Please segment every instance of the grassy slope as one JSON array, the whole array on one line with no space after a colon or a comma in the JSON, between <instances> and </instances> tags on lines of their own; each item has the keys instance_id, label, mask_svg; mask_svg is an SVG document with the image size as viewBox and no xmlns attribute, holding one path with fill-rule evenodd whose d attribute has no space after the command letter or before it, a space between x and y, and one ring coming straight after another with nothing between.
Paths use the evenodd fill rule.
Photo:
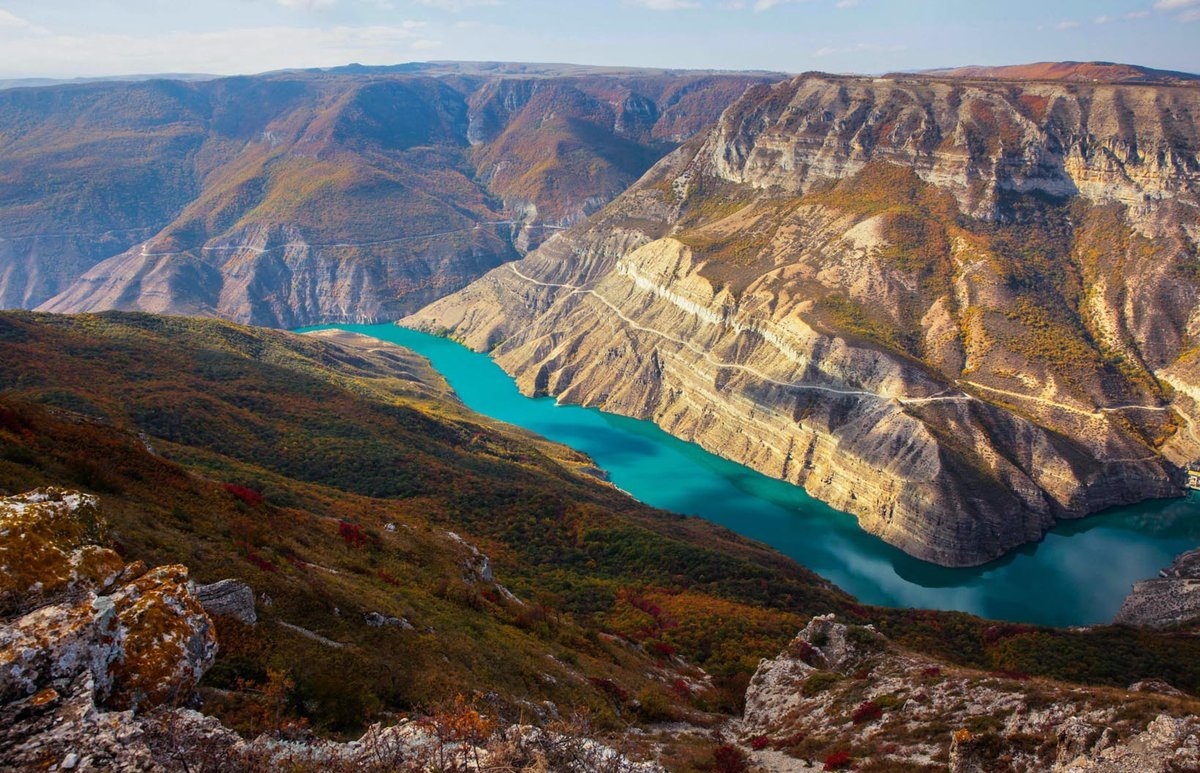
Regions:
<instances>
[{"instance_id":1,"label":"grassy slope","mask_svg":"<svg viewBox=\"0 0 1200 773\"><path fill-rule=\"evenodd\" d=\"M1139 678L1160 677L1191 691L1200 689L1200 643L1188 634L1149 634L1110 628L1080 633L987 623L966 615L863 608L787 559L708 523L647 508L574 470L586 462L574 453L466 412L416 357L214 322L116 313L70 317L5 312L0 317L0 489L11 491L55 483L99 492L126 557L154 562L183 561L200 581L239 576L272 600L253 631L223 622L224 652L209 681L216 688L265 681L271 668L291 674L288 708L332 729L354 727L383 711L433 705L459 692L497 693L514 717L525 700L586 707L603 720L651 718L699 709L729 710L758 658L779 652L808 615L830 611L875 624L899 642L969 665L1123 686ZM453 529L492 557L498 580L528 603L517 604L464 569L470 553L444 534ZM678 682L689 670L667 658L673 652L709 670L726 689L691 691ZM238 692L212 694L213 706L246 728L256 721ZM365 625L367 611L407 618L416 630ZM295 624L348 647L332 649L276 623ZM227 482L262 492L263 503L246 502L226 489ZM136 433L145 432L159 456L146 450Z\"/></svg>"},{"instance_id":2,"label":"grassy slope","mask_svg":"<svg viewBox=\"0 0 1200 773\"><path fill-rule=\"evenodd\" d=\"M229 647L213 678L227 686L237 678L262 679L268 667L288 669L297 683L295 707L337 727L365 721L374 710L432 704L459 692L494 691L511 698L586 704L609 718L629 710L617 696L658 690L675 703L667 681L656 687L643 674L667 661L628 645L638 640L662 654L675 649L719 674L743 673L787 641L807 613L848 607L849 599L777 555L700 521L654 511L559 463L582 464L571 452L480 419L425 386L395 374L422 376L418 365L310 339L211 322L117 314L68 318L11 313L0 316L4 421L0 423L0 487L12 491L48 484L80 486L100 493L124 553L150 562L185 561L202 582L235 575L274 599L249 643ZM529 603L506 602L494 586L465 579L466 550L445 536L446 528L458 532L492 556L498 579ZM677 627L648 615L644 596L659 593L693 605L697 624ZM332 651L273 624L279 619L351 646ZM417 631L368 627L361 615L373 611L410 620ZM223 484L248 486L266 497L258 506L237 500ZM343 521L361 527L366 542L355 548L340 534ZM145 430L162 458L149 454L130 430ZM602 631L625 631L629 640L599 637ZM613 679L620 691L587 681Z\"/></svg>"}]
</instances>

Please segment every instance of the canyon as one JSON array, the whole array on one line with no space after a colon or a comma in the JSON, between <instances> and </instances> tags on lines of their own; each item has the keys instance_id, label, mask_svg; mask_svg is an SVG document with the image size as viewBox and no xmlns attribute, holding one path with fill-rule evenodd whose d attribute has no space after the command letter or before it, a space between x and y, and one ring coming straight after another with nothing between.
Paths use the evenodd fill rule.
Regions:
<instances>
[{"instance_id":1,"label":"canyon","mask_svg":"<svg viewBox=\"0 0 1200 773\"><path fill-rule=\"evenodd\" d=\"M1098 62L867 77L633 70L547 65L437 63L292 72L192 82L102 83L0 91L0 150L7 160L0 211L3 304L66 313L119 309L219 317L264 326L396 319L491 352L525 390L656 422L675 435L785 481L858 518L864 528L916 557L947 566L977 566L1040 537L1056 522L1120 505L1183 493L1181 468L1200 456L1196 354L1200 169L1197 86L1183 75Z\"/></svg>"},{"instance_id":2,"label":"canyon","mask_svg":"<svg viewBox=\"0 0 1200 773\"><path fill-rule=\"evenodd\" d=\"M369 68L360 66L193 81L159 79L0 89L0 307L72 312L117 309L214 316L271 327L291 327L323 321L395 320L538 245L547 235L584 218L626 188L663 154L713 121L748 85L775 79L778 75L525 65L442 63Z\"/></svg>"},{"instance_id":3,"label":"canyon","mask_svg":"<svg viewBox=\"0 0 1200 773\"><path fill-rule=\"evenodd\" d=\"M952 567L983 563L1041 536L1053 523L1117 505L1182 493L1181 466L1200 455L1195 351L1200 165L1197 125L1200 91L1190 86L971 81L915 75L876 79L811 75L750 89L708 130L669 155L602 211L530 253L401 322L489 351L526 391L654 421L673 434L786 481L859 518L862 527L917 557Z\"/></svg>"}]
</instances>

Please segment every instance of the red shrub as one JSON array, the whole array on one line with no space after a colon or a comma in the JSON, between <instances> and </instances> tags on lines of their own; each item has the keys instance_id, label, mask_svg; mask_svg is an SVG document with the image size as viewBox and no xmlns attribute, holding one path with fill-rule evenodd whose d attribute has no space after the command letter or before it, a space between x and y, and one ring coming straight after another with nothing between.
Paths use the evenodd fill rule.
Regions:
<instances>
[{"instance_id":1,"label":"red shrub","mask_svg":"<svg viewBox=\"0 0 1200 773\"><path fill-rule=\"evenodd\" d=\"M868 700L859 705L851 717L854 724L861 724L879 719L882 715L882 707L873 701Z\"/></svg>"},{"instance_id":2,"label":"red shrub","mask_svg":"<svg viewBox=\"0 0 1200 773\"><path fill-rule=\"evenodd\" d=\"M649 651L655 656L664 659L668 659L677 654L677 648L669 643L658 641L653 641L648 646Z\"/></svg>"},{"instance_id":3,"label":"red shrub","mask_svg":"<svg viewBox=\"0 0 1200 773\"><path fill-rule=\"evenodd\" d=\"M623 688L611 679L604 678L590 677L589 682L595 687L606 693L615 699L621 702L627 701L629 697L628 691Z\"/></svg>"},{"instance_id":4,"label":"red shrub","mask_svg":"<svg viewBox=\"0 0 1200 773\"><path fill-rule=\"evenodd\" d=\"M250 552L245 556L246 560L263 571L274 573L278 571L277 566L272 562L254 552Z\"/></svg>"},{"instance_id":5,"label":"red shrub","mask_svg":"<svg viewBox=\"0 0 1200 773\"><path fill-rule=\"evenodd\" d=\"M764 735L759 735L750 739L750 745L753 750L758 751L767 748L770 744L770 739Z\"/></svg>"},{"instance_id":6,"label":"red shrub","mask_svg":"<svg viewBox=\"0 0 1200 773\"><path fill-rule=\"evenodd\" d=\"M264 500L263 495L259 492L244 486L227 482L224 486L225 490L239 500L250 506L256 506L262 504Z\"/></svg>"},{"instance_id":7,"label":"red shrub","mask_svg":"<svg viewBox=\"0 0 1200 773\"><path fill-rule=\"evenodd\" d=\"M26 424L18 414L5 407L0 406L0 430L4 430L15 434L19 434L21 430L25 428Z\"/></svg>"},{"instance_id":8,"label":"red shrub","mask_svg":"<svg viewBox=\"0 0 1200 773\"><path fill-rule=\"evenodd\" d=\"M671 687L673 692L682 698L686 698L690 697L692 693L691 689L686 680L677 677L672 683Z\"/></svg>"},{"instance_id":9,"label":"red shrub","mask_svg":"<svg viewBox=\"0 0 1200 773\"><path fill-rule=\"evenodd\" d=\"M343 521L339 523L339 534L348 546L355 548L362 548L367 544L368 538L361 526Z\"/></svg>"},{"instance_id":10,"label":"red shrub","mask_svg":"<svg viewBox=\"0 0 1200 773\"><path fill-rule=\"evenodd\" d=\"M400 583L395 576L385 570L381 569L377 571L379 578L389 585L395 586L399 586Z\"/></svg>"},{"instance_id":11,"label":"red shrub","mask_svg":"<svg viewBox=\"0 0 1200 773\"><path fill-rule=\"evenodd\" d=\"M921 672L921 676L926 677L938 677L942 675L942 668L936 666L924 668Z\"/></svg>"},{"instance_id":12,"label":"red shrub","mask_svg":"<svg viewBox=\"0 0 1200 773\"><path fill-rule=\"evenodd\" d=\"M842 750L838 750L828 755L824 762L824 771L832 771L848 769L851 765L852 759L848 751Z\"/></svg>"},{"instance_id":13,"label":"red shrub","mask_svg":"<svg viewBox=\"0 0 1200 773\"><path fill-rule=\"evenodd\" d=\"M740 749L731 745L724 745L714 749L714 760L717 773L745 773L748 769L746 754Z\"/></svg>"}]
</instances>

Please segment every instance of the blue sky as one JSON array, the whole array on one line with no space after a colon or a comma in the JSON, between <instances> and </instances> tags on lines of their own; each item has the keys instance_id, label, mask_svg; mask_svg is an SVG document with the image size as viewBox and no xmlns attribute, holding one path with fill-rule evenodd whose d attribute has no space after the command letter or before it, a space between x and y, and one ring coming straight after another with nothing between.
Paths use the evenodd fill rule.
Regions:
<instances>
[{"instance_id":1,"label":"blue sky","mask_svg":"<svg viewBox=\"0 0 1200 773\"><path fill-rule=\"evenodd\" d=\"M382 64L435 59L495 60L702 68L872 73L971 64L1006 64L1053 60L1105 60L1200 72L1200 0L573 0L92 0L0 0L0 78L171 72L247 73L290 67L332 66L352 62Z\"/></svg>"}]
</instances>

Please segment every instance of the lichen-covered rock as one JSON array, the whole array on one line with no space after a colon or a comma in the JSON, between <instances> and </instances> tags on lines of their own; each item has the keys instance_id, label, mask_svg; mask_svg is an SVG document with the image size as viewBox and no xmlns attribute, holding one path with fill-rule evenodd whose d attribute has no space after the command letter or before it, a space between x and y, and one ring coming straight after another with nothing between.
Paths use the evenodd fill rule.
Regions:
<instances>
[{"instance_id":1,"label":"lichen-covered rock","mask_svg":"<svg viewBox=\"0 0 1200 773\"><path fill-rule=\"evenodd\" d=\"M54 680L71 679L83 673L95 675L103 684L107 684L109 669L118 657L122 634L114 607L93 595L76 601L42 607L0 627L0 703L35 694Z\"/></svg>"},{"instance_id":2,"label":"lichen-covered rock","mask_svg":"<svg viewBox=\"0 0 1200 773\"><path fill-rule=\"evenodd\" d=\"M114 552L93 544L103 539L105 528L94 496L55 488L44 488L0 500L0 616L29 609L70 588L88 587L105 588L115 581L124 567L124 562Z\"/></svg>"},{"instance_id":3,"label":"lichen-covered rock","mask_svg":"<svg viewBox=\"0 0 1200 773\"><path fill-rule=\"evenodd\" d=\"M814 618L778 657L762 661L747 689L743 722L737 732L744 739L763 739L787 752L793 745L802 759L821 760L824 754L841 749L873 749L871 760L881 765L926 767L940 761L956 773L982 773L995 770L1145 771L1192 770L1194 755L1200 752L1200 720L1195 715L1198 703L1192 698L1085 688L1019 676L1009 677L950 666L919 653L903 650L869 627L844 624L830 615ZM821 739L805 745L779 739Z\"/></svg>"},{"instance_id":4,"label":"lichen-covered rock","mask_svg":"<svg viewBox=\"0 0 1200 773\"><path fill-rule=\"evenodd\" d=\"M114 593L111 600L117 615L121 645L118 656L110 668L113 689L106 698L107 705L122 709L178 703L189 695L215 658L217 650L216 636L211 622L200 603L190 592L187 568L181 565L171 565L153 569Z\"/></svg>"},{"instance_id":5,"label":"lichen-covered rock","mask_svg":"<svg viewBox=\"0 0 1200 773\"><path fill-rule=\"evenodd\" d=\"M1200 770L1200 720L1193 716L1185 717L1158 716L1145 730L1122 743L1085 754L1055 767L1055 773L1170 773Z\"/></svg>"},{"instance_id":6,"label":"lichen-covered rock","mask_svg":"<svg viewBox=\"0 0 1200 773\"><path fill-rule=\"evenodd\" d=\"M217 645L212 623L190 589L187 568L176 564L147 571L141 561L127 565L113 552L89 542L102 537L106 529L93 496L47 488L16 497L0 499L0 546L3 563L4 617L0 618L0 701L20 700L59 682L87 675L98 704L126 709L178 703L188 696L215 657Z\"/></svg>"}]
</instances>

